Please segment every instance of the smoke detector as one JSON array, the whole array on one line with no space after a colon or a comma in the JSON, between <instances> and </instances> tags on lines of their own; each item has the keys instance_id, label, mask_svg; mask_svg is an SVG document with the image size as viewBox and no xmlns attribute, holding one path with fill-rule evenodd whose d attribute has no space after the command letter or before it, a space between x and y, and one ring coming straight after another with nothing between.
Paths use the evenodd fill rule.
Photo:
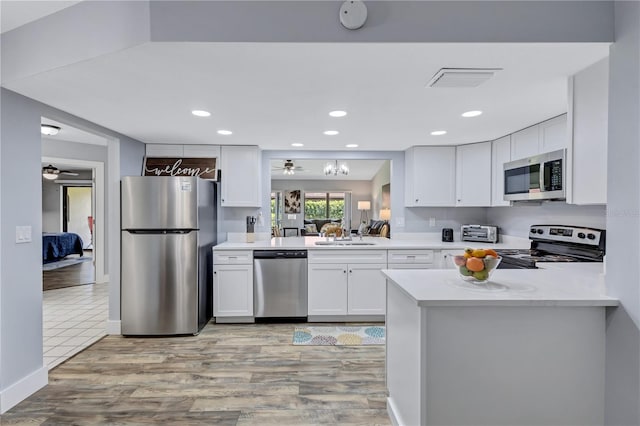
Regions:
<instances>
[{"instance_id":1,"label":"smoke detector","mask_svg":"<svg viewBox=\"0 0 640 426\"><path fill-rule=\"evenodd\" d=\"M427 87L442 88L463 88L476 87L493 77L496 72L501 70L501 68L442 68L437 72L427 84Z\"/></svg>"}]
</instances>

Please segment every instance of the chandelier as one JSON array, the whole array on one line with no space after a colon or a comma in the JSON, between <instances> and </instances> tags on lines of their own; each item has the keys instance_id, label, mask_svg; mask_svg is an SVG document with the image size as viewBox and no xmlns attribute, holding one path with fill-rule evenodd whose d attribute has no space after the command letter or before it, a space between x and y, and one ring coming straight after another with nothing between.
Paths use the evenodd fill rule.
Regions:
<instances>
[{"instance_id":1,"label":"chandelier","mask_svg":"<svg viewBox=\"0 0 640 426\"><path fill-rule=\"evenodd\" d=\"M324 174L328 176L328 175L332 175L337 176L338 174L347 175L349 174L349 170L348 166L344 163L338 165L338 161L336 159L334 163L330 162L327 163L324 168Z\"/></svg>"}]
</instances>

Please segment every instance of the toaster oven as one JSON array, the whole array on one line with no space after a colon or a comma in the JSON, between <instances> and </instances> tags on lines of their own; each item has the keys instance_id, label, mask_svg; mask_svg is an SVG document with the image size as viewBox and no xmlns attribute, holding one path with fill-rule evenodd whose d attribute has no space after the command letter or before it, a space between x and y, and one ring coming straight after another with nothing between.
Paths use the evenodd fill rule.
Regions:
<instances>
[{"instance_id":1,"label":"toaster oven","mask_svg":"<svg viewBox=\"0 0 640 426\"><path fill-rule=\"evenodd\" d=\"M480 225L462 225L461 230L461 240L464 241L480 242L493 243L498 243L498 226Z\"/></svg>"}]
</instances>

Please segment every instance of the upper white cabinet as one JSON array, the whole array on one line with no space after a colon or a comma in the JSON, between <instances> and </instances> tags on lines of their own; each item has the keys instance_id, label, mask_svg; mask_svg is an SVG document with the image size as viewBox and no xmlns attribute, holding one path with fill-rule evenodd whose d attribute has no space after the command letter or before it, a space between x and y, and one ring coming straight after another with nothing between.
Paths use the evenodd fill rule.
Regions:
<instances>
[{"instance_id":1,"label":"upper white cabinet","mask_svg":"<svg viewBox=\"0 0 640 426\"><path fill-rule=\"evenodd\" d=\"M511 160L515 160L539 154L539 134L540 134L538 125L535 125L528 128L516 132L511 135Z\"/></svg>"},{"instance_id":2,"label":"upper white cabinet","mask_svg":"<svg viewBox=\"0 0 640 426\"><path fill-rule=\"evenodd\" d=\"M567 115L565 114L546 121L541 123L540 124L540 153L543 153L555 151L562 149L567 148L568 144L567 119Z\"/></svg>"},{"instance_id":3,"label":"upper white cabinet","mask_svg":"<svg viewBox=\"0 0 640 426\"><path fill-rule=\"evenodd\" d=\"M181 145L159 144L146 144L146 155L150 157L155 157L200 158L220 158L220 146L216 145Z\"/></svg>"},{"instance_id":4,"label":"upper white cabinet","mask_svg":"<svg viewBox=\"0 0 640 426\"><path fill-rule=\"evenodd\" d=\"M511 160L516 160L548 152L555 151L560 149L567 148L569 140L567 130L567 115L565 114L516 132L511 135Z\"/></svg>"},{"instance_id":5,"label":"upper white cabinet","mask_svg":"<svg viewBox=\"0 0 640 426\"><path fill-rule=\"evenodd\" d=\"M226 207L260 207L261 203L260 196L260 188L261 184L260 175L260 154L258 146L222 146L220 166L221 172L221 206Z\"/></svg>"},{"instance_id":6,"label":"upper white cabinet","mask_svg":"<svg viewBox=\"0 0 640 426\"><path fill-rule=\"evenodd\" d=\"M492 166L492 180L491 191L492 189L491 202L491 206L509 206L510 202L504 200L504 163L509 162L511 158L511 136L508 135L492 142L492 158L491 162Z\"/></svg>"},{"instance_id":7,"label":"upper white cabinet","mask_svg":"<svg viewBox=\"0 0 640 426\"><path fill-rule=\"evenodd\" d=\"M573 90L573 102L570 111L572 118L572 141L569 151L569 155L572 159L568 173L570 185L568 193L567 202L575 204L606 204L607 198L607 157L608 135L608 57L575 75L569 83Z\"/></svg>"},{"instance_id":8,"label":"upper white cabinet","mask_svg":"<svg viewBox=\"0 0 640 426\"><path fill-rule=\"evenodd\" d=\"M414 146L405 151L405 203L406 207L430 206L456 206L456 187L455 183L456 173L456 146Z\"/></svg>"},{"instance_id":9,"label":"upper white cabinet","mask_svg":"<svg viewBox=\"0 0 640 426\"><path fill-rule=\"evenodd\" d=\"M456 159L456 206L491 206L491 142L477 143L457 146Z\"/></svg>"}]
</instances>

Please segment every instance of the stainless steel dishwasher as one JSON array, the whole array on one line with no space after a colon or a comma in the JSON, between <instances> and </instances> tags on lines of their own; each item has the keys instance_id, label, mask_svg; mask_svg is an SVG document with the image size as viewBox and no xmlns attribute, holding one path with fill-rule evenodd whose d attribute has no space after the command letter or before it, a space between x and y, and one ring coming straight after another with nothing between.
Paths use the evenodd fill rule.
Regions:
<instances>
[{"instance_id":1,"label":"stainless steel dishwasher","mask_svg":"<svg viewBox=\"0 0 640 426\"><path fill-rule=\"evenodd\" d=\"M306 318L308 314L308 307L307 296L308 292L307 281L307 250L257 250L253 252L254 256L254 318Z\"/></svg>"}]
</instances>

